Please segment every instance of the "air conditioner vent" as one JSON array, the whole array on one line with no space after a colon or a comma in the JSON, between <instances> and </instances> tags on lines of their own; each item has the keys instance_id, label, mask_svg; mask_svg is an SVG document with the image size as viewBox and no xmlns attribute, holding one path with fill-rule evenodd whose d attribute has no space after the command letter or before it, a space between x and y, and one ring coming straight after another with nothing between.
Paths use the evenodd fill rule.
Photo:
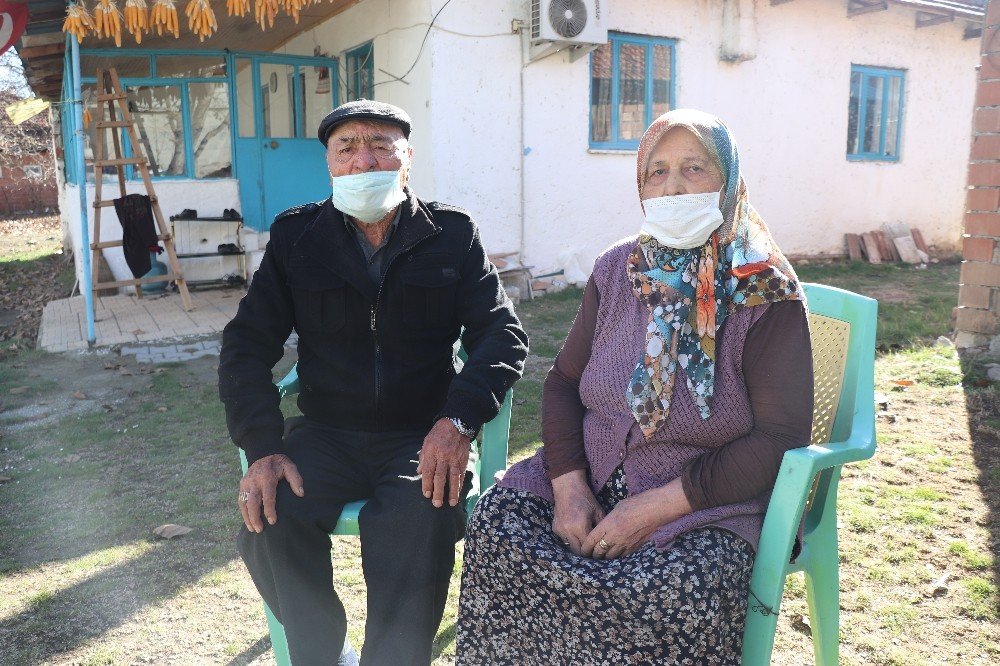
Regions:
<instances>
[{"instance_id":1,"label":"air conditioner vent","mask_svg":"<svg viewBox=\"0 0 1000 666\"><path fill-rule=\"evenodd\" d=\"M583 0L550 0L548 15L552 28L559 36L569 39L576 37L583 31L587 23L587 8Z\"/></svg>"}]
</instances>

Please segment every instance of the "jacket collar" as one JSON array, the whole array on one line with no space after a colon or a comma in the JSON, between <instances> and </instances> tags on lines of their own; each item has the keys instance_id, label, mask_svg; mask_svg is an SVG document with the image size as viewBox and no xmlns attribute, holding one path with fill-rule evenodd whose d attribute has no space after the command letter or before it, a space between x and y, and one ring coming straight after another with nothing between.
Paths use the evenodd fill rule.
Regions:
<instances>
[{"instance_id":1,"label":"jacket collar","mask_svg":"<svg viewBox=\"0 0 1000 666\"><path fill-rule=\"evenodd\" d=\"M344 279L374 302L377 298L378 288L369 277L354 239L350 235L342 212L335 208L331 199L326 199L294 243L300 251L327 269ZM408 186L403 190L407 197L401 204L399 225L389 242L387 268L398 255L441 231L441 227L434 222L427 208Z\"/></svg>"}]
</instances>

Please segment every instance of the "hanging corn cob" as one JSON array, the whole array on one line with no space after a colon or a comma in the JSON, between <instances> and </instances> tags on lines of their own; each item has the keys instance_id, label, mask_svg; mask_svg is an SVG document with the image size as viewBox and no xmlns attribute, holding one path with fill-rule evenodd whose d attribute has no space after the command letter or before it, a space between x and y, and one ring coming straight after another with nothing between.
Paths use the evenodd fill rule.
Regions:
<instances>
[{"instance_id":1,"label":"hanging corn cob","mask_svg":"<svg viewBox=\"0 0 1000 666\"><path fill-rule=\"evenodd\" d=\"M301 9L310 3L310 0L281 0L283 6L286 13L293 17L296 24L298 24L300 19L300 13Z\"/></svg>"},{"instance_id":2,"label":"hanging corn cob","mask_svg":"<svg viewBox=\"0 0 1000 666\"><path fill-rule=\"evenodd\" d=\"M84 108L83 115L83 119L84 127L89 128L92 121L92 116L90 112L89 108Z\"/></svg>"},{"instance_id":3,"label":"hanging corn cob","mask_svg":"<svg viewBox=\"0 0 1000 666\"><path fill-rule=\"evenodd\" d=\"M278 10L278 0L256 0L255 5L255 19L263 31L265 28L265 20L269 25L269 27L273 27L275 18Z\"/></svg>"},{"instance_id":4,"label":"hanging corn cob","mask_svg":"<svg viewBox=\"0 0 1000 666\"><path fill-rule=\"evenodd\" d=\"M227 0L227 9L230 16L244 17L250 10L249 5L250 0Z\"/></svg>"},{"instance_id":5,"label":"hanging corn cob","mask_svg":"<svg viewBox=\"0 0 1000 666\"><path fill-rule=\"evenodd\" d=\"M120 47L122 34L121 27L121 13L117 5L117 0L101 0L94 8L94 22L98 37L114 38L116 46Z\"/></svg>"},{"instance_id":6,"label":"hanging corn cob","mask_svg":"<svg viewBox=\"0 0 1000 666\"><path fill-rule=\"evenodd\" d=\"M175 38L179 37L179 22L174 0L155 0L152 10L150 25L156 27L158 35L169 34L173 34Z\"/></svg>"},{"instance_id":7,"label":"hanging corn cob","mask_svg":"<svg viewBox=\"0 0 1000 666\"><path fill-rule=\"evenodd\" d=\"M126 0L124 11L125 24L126 28L134 37L137 44L141 44L143 34L150 31L149 16L146 0Z\"/></svg>"},{"instance_id":8,"label":"hanging corn cob","mask_svg":"<svg viewBox=\"0 0 1000 666\"><path fill-rule=\"evenodd\" d=\"M63 32L69 33L77 38L78 43L82 43L83 38L89 31L93 31L95 28L92 16L82 1L78 1L68 6L66 18L62 28Z\"/></svg>"},{"instance_id":9,"label":"hanging corn cob","mask_svg":"<svg viewBox=\"0 0 1000 666\"><path fill-rule=\"evenodd\" d=\"M211 7L208 0L190 0L186 7L185 12L188 18L190 31L199 36L201 42L214 33L218 27L214 12Z\"/></svg>"}]
</instances>

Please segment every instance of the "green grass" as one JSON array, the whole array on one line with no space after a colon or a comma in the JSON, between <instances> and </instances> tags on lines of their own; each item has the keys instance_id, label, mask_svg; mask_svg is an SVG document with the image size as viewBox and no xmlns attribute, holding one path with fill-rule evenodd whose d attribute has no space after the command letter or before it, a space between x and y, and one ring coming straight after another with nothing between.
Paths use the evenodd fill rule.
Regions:
<instances>
[{"instance_id":1,"label":"green grass","mask_svg":"<svg viewBox=\"0 0 1000 666\"><path fill-rule=\"evenodd\" d=\"M972 549L963 541L957 541L950 544L948 548L948 552L959 557L963 567L970 570L986 570L993 566L994 562L994 557L989 554L979 552Z\"/></svg>"},{"instance_id":2,"label":"green grass","mask_svg":"<svg viewBox=\"0 0 1000 666\"><path fill-rule=\"evenodd\" d=\"M925 269L893 264L874 265L857 262L843 262L828 264L813 264L797 267L797 273L803 281L825 284L872 296L880 301L877 334L878 343L886 348L896 345L904 346L920 341L932 340L951 333L951 313L957 301L959 264L953 263L931 264Z\"/></svg>"}]
</instances>

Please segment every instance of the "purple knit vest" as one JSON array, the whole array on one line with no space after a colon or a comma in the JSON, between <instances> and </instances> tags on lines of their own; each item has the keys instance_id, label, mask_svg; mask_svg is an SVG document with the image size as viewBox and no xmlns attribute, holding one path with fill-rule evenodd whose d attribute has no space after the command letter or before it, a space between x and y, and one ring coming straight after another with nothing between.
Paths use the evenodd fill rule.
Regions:
<instances>
[{"instance_id":1,"label":"purple knit vest","mask_svg":"<svg viewBox=\"0 0 1000 666\"><path fill-rule=\"evenodd\" d=\"M664 485L681 475L691 461L708 450L719 447L751 432L753 416L742 374L743 347L749 329L765 312L767 305L739 309L727 317L719 331L714 396L709 402L712 416L703 421L688 390L685 376L680 368L675 381L668 420L647 442L624 398L630 378L644 346L648 312L633 293L626 275L626 260L637 244L635 235L619 242L601 254L595 263L593 278L599 293L599 306L592 353L580 382L580 398L587 409L583 424L585 451L590 466L589 481L596 495L620 464L624 469L630 495ZM668 548L680 534L709 525L726 529L747 540L756 549L770 492L751 501L695 511L658 529L650 539L658 549ZM553 502L552 486L544 471L542 451L508 469L499 485L528 491Z\"/></svg>"}]
</instances>

